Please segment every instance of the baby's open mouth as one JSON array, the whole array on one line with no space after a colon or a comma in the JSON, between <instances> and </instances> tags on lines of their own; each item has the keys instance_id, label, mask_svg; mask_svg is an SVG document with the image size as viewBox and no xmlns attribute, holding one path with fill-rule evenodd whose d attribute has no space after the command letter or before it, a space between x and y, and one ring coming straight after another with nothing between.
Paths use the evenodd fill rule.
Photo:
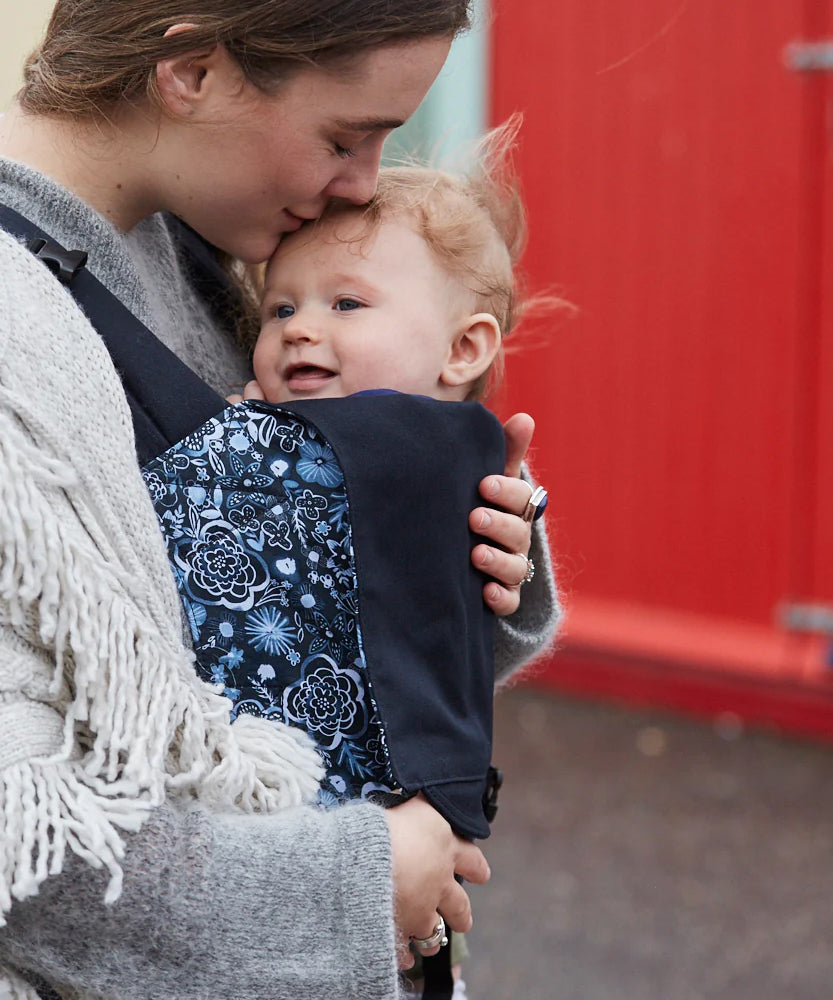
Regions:
<instances>
[{"instance_id":1,"label":"baby's open mouth","mask_svg":"<svg viewBox=\"0 0 833 1000\"><path fill-rule=\"evenodd\" d=\"M325 384L335 377L336 373L331 370L319 366L303 364L290 366L287 370L285 377L287 386L292 390L303 391L311 391Z\"/></svg>"}]
</instances>

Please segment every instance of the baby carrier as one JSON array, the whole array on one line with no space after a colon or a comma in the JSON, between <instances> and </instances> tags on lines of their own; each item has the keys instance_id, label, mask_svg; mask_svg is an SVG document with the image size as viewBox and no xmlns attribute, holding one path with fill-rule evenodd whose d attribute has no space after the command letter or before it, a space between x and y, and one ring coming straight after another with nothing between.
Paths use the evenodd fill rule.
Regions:
<instances>
[{"instance_id":1,"label":"baby carrier","mask_svg":"<svg viewBox=\"0 0 833 1000\"><path fill-rule=\"evenodd\" d=\"M201 675L223 686L235 709L303 727L315 740L328 768L321 801L422 792L460 834L474 839L489 836L484 808L490 759L493 686L493 618L481 600L482 577L471 568L467 512L477 504L477 484L484 474L503 469L502 431L496 419L478 404L441 402L391 392L275 405L251 400L225 409L144 467L144 475L160 521L191 629Z\"/></svg>"},{"instance_id":2,"label":"baby carrier","mask_svg":"<svg viewBox=\"0 0 833 1000\"><path fill-rule=\"evenodd\" d=\"M64 250L17 213L0 206L0 225L22 238L73 293L106 343L123 383L132 414L140 464L161 526L193 639L200 675L222 686L236 714L253 713L305 728L315 741L328 768L320 796L324 805L359 796L382 798L388 805L421 791L463 837L488 837L500 777L490 765L493 688L493 617L481 600L482 577L471 566L467 513L480 502L476 485L485 474L503 471L503 432L497 420L477 403L447 403L396 393L368 393L343 399L303 400L278 406L254 400L230 406L159 341L85 268L86 254ZM203 241L183 226L182 237L198 282L214 290L225 278ZM451 996L445 983L425 996Z\"/></svg>"}]
</instances>

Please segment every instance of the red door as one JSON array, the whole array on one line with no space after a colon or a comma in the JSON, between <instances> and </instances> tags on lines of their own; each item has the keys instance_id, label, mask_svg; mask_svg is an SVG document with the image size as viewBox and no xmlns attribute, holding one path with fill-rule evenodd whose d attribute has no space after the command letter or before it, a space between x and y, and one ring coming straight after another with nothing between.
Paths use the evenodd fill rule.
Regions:
<instances>
[{"instance_id":1,"label":"red door","mask_svg":"<svg viewBox=\"0 0 833 1000\"><path fill-rule=\"evenodd\" d=\"M829 76L787 67L788 44L824 38L830 28L828 0L697 0L598 0L529 0L519 5L503 0L493 27L493 120L500 121L519 108L526 114L519 160L529 208L531 239L527 262L533 288L559 287L579 309L578 318L519 337L500 409L528 409L539 422L533 467L551 491L550 528L572 610L563 652L549 665L551 679L579 687L603 687L708 708L733 705L724 692L741 685L748 710L764 687L792 688L796 706L809 689L827 697L826 639L784 625L819 620L833 604L833 346L829 275L833 279L830 194L831 116ZM758 705L756 713L791 721Z\"/></svg>"}]
</instances>

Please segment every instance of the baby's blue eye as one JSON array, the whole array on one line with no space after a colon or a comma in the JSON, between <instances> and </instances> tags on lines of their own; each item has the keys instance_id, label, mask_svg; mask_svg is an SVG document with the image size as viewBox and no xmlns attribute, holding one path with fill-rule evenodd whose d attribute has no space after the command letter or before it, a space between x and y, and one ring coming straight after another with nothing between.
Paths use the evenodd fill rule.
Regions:
<instances>
[{"instance_id":1,"label":"baby's blue eye","mask_svg":"<svg viewBox=\"0 0 833 1000\"><path fill-rule=\"evenodd\" d=\"M339 311L351 311L362 308L362 303L350 298L344 298L337 301L334 308Z\"/></svg>"},{"instance_id":2,"label":"baby's blue eye","mask_svg":"<svg viewBox=\"0 0 833 1000\"><path fill-rule=\"evenodd\" d=\"M276 309L275 314L278 319L283 319L290 318L295 312L294 306L286 305L279 305Z\"/></svg>"}]
</instances>

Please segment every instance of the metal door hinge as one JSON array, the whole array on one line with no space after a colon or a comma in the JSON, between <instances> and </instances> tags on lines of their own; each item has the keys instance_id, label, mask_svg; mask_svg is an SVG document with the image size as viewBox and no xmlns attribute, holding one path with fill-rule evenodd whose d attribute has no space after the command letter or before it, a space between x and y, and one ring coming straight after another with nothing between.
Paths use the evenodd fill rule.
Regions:
<instances>
[{"instance_id":1,"label":"metal door hinge","mask_svg":"<svg viewBox=\"0 0 833 1000\"><path fill-rule=\"evenodd\" d=\"M797 72L826 72L833 71L833 40L823 40L811 42L793 42L787 45L784 51L784 62L788 69Z\"/></svg>"},{"instance_id":2,"label":"metal door hinge","mask_svg":"<svg viewBox=\"0 0 833 1000\"><path fill-rule=\"evenodd\" d=\"M782 603L778 609L778 619L781 626L785 629L794 632L833 635L833 606L820 604L800 603Z\"/></svg>"}]
</instances>

